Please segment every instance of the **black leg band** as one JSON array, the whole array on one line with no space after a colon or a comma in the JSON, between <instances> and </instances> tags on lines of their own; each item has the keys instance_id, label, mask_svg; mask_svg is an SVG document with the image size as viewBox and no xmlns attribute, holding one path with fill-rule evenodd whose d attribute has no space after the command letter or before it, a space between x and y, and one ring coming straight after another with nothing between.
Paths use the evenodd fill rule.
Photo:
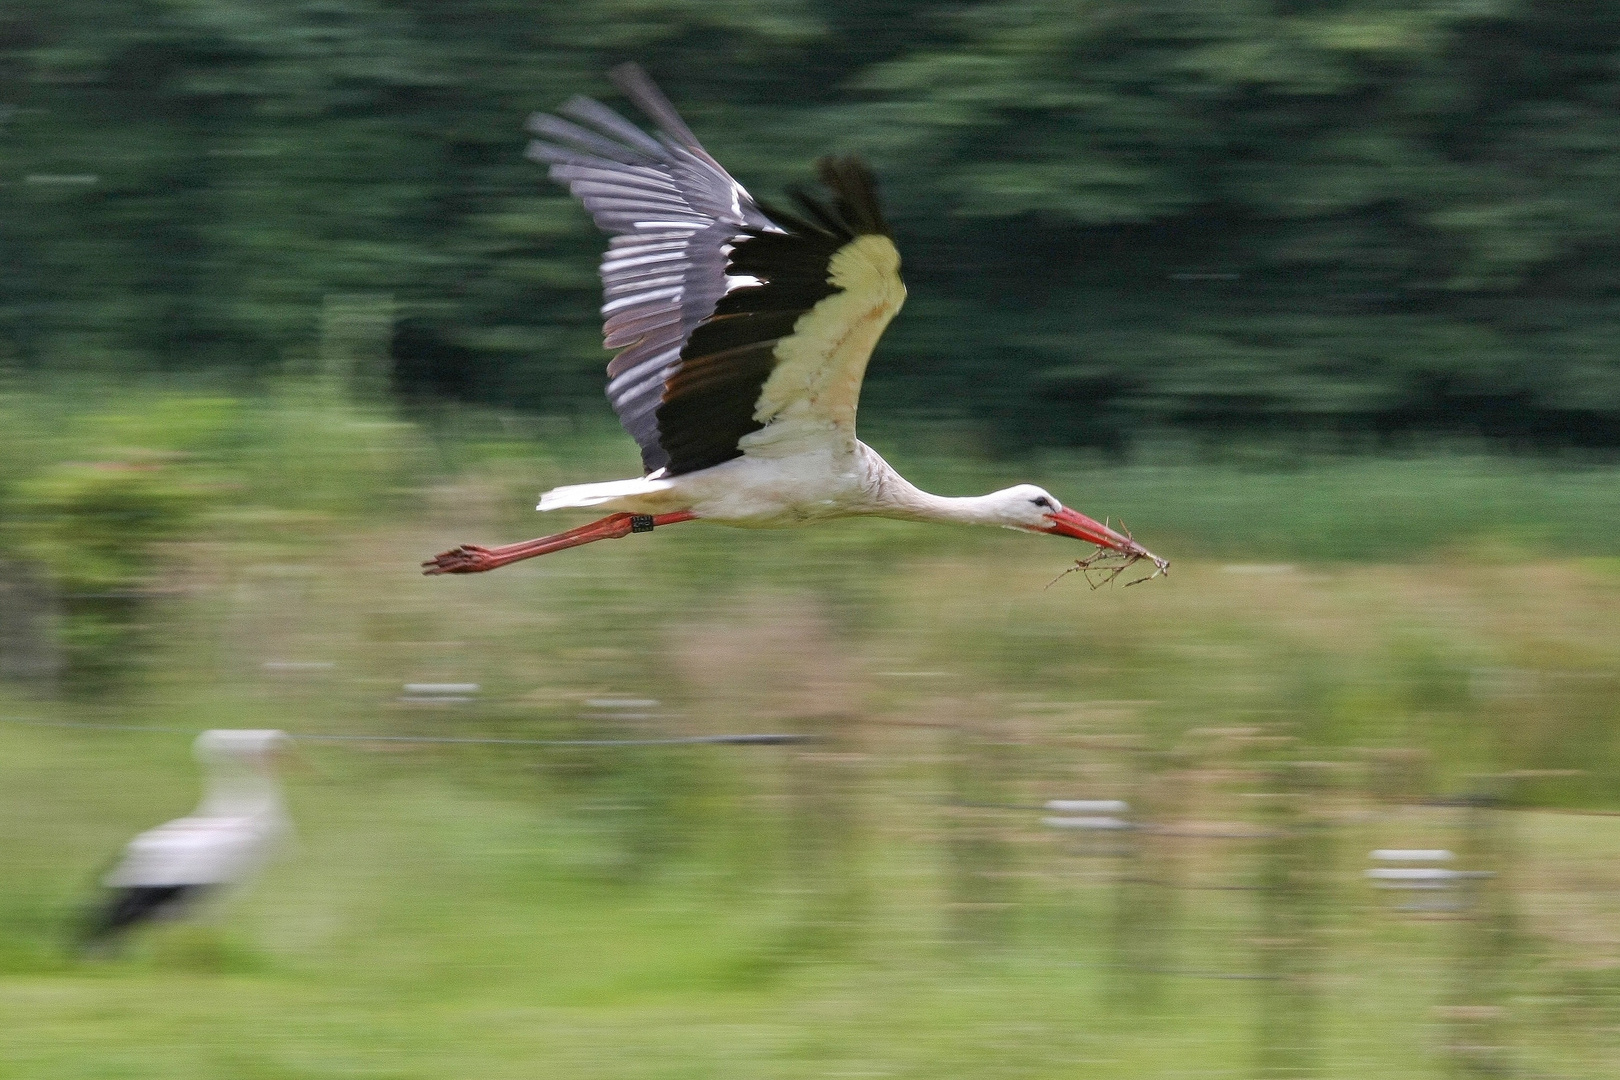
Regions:
<instances>
[{"instance_id":1,"label":"black leg band","mask_svg":"<svg viewBox=\"0 0 1620 1080\"><path fill-rule=\"evenodd\" d=\"M631 531L634 533L643 533L653 531L655 526L655 518L651 515L632 515L631 520Z\"/></svg>"}]
</instances>

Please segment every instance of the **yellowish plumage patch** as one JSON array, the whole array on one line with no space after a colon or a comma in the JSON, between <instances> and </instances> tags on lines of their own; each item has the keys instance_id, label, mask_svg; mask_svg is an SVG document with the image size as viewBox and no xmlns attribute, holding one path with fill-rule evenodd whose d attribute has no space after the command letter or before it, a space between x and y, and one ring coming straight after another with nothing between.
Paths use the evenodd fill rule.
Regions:
<instances>
[{"instance_id":1,"label":"yellowish plumage patch","mask_svg":"<svg viewBox=\"0 0 1620 1080\"><path fill-rule=\"evenodd\" d=\"M791 335L782 339L775 348L776 366L763 386L753 419L767 426L743 438L739 445L749 455L772 457L801 451L807 442L834 439L854 446L856 409L867 363L878 339L904 302L906 290L899 276L899 253L890 239L880 235L861 235L837 251L829 262L829 282L843 290L825 298L797 320Z\"/></svg>"}]
</instances>

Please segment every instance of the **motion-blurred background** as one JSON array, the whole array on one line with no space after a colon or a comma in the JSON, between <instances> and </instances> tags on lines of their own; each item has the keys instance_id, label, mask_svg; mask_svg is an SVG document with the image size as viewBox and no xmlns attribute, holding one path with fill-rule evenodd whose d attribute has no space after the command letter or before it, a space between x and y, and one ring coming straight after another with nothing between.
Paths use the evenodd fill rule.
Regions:
<instances>
[{"instance_id":1,"label":"motion-blurred background","mask_svg":"<svg viewBox=\"0 0 1620 1080\"><path fill-rule=\"evenodd\" d=\"M0 1070L35 1078L1246 1077L1611 1076L1620 1051L1620 7L1611 0L1012 0L942 4L902 0L11 0L0 13ZM863 154L880 174L912 297L872 362L863 436L921 484L952 495L1034 480L1176 561L1172 577L1129 590L1055 577L1081 551L1041 538L870 521L766 536L699 526L595 545L482 577L422 580L417 562L460 541L512 541L554 529L529 509L551 485L635 474L636 454L602 400L595 231L523 154L522 119L582 92L619 105L603 72L627 58L644 63L715 155L758 195L775 198L829 151ZM305 742L282 782L299 839L251 885L94 961L74 956L73 931L124 841L195 802L189 733L214 728L535 740L636 740L744 732L812 735L797 745L559 746Z\"/></svg>"}]
</instances>

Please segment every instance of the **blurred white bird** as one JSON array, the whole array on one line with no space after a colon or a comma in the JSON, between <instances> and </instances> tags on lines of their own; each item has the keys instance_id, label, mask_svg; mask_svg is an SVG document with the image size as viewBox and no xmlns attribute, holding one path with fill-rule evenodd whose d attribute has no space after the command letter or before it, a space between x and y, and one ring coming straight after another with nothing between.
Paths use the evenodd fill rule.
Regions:
<instances>
[{"instance_id":1,"label":"blurred white bird","mask_svg":"<svg viewBox=\"0 0 1620 1080\"><path fill-rule=\"evenodd\" d=\"M290 744L286 733L276 730L216 730L203 731L194 744L194 753L209 774L206 793L195 812L142 833L131 841L118 865L102 880L111 893L93 914L85 930L84 945L91 947L110 945L140 923L179 915L201 896L223 886L242 881L258 868L291 828L272 769L275 751Z\"/></svg>"}]
</instances>

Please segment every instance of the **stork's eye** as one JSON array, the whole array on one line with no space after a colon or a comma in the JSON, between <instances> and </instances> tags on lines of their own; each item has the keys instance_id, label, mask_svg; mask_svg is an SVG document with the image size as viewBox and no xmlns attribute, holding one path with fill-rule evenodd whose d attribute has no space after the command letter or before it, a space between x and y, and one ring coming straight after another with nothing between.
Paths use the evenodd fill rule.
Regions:
<instances>
[{"instance_id":1,"label":"stork's eye","mask_svg":"<svg viewBox=\"0 0 1620 1080\"><path fill-rule=\"evenodd\" d=\"M1053 504L1047 497L1043 496L1030 500L1034 505L1046 509L1054 509Z\"/></svg>"}]
</instances>

